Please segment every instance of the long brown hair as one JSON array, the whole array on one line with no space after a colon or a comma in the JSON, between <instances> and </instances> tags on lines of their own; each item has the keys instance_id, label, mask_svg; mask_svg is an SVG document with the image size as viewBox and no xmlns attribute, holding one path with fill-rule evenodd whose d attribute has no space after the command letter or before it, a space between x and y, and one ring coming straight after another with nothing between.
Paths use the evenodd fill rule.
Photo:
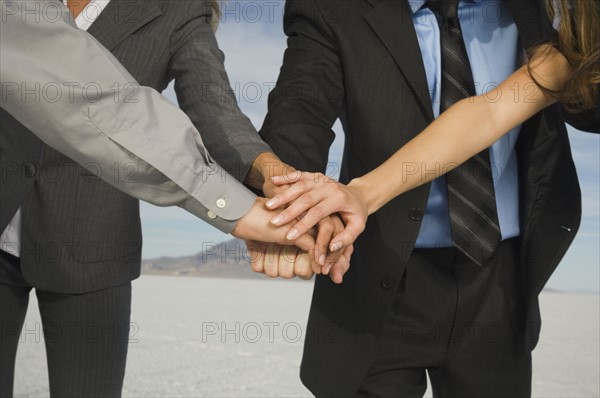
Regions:
<instances>
[{"instance_id":1,"label":"long brown hair","mask_svg":"<svg viewBox=\"0 0 600 398\"><path fill-rule=\"evenodd\" d=\"M545 0L545 5L551 21L558 21L557 32L557 37L552 44L565 58L571 67L573 72L571 78L565 87L559 92L553 91L536 82L541 89L556 96L566 110L575 113L582 112L600 106L600 0ZM532 60L544 53L540 46L532 58ZM531 69L531 60L529 65Z\"/></svg>"}]
</instances>

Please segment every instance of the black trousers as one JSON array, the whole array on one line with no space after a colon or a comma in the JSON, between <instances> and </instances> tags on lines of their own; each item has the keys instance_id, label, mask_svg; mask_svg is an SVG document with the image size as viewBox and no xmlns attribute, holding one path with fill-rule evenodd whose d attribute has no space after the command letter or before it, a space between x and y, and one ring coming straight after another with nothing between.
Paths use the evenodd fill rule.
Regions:
<instances>
[{"instance_id":1,"label":"black trousers","mask_svg":"<svg viewBox=\"0 0 600 398\"><path fill-rule=\"evenodd\" d=\"M83 294L63 294L36 290L41 318L48 363L50 395L54 397L116 397L121 395L125 370L129 334L131 299L131 282L125 285ZM18 258L0 251L0 397L11 397L13 392L15 360L27 309L31 288L21 274ZM36 325L26 325L26 330L36 330Z\"/></svg>"},{"instance_id":2,"label":"black trousers","mask_svg":"<svg viewBox=\"0 0 600 398\"><path fill-rule=\"evenodd\" d=\"M504 397L529 397L531 393L531 353L524 350L524 314L519 273L518 239L513 239L501 243L496 253L486 266L480 268L456 249L417 249L411 257L380 339L377 356L359 390L358 397L423 397L427 387L426 374L428 372L434 397Z\"/></svg>"}]
</instances>

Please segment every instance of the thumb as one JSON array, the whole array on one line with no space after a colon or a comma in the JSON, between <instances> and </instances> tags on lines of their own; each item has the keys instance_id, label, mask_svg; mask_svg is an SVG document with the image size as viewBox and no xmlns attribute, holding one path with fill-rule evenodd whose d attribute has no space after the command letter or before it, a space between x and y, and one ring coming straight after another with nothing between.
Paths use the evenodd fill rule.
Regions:
<instances>
[{"instance_id":1,"label":"thumb","mask_svg":"<svg viewBox=\"0 0 600 398\"><path fill-rule=\"evenodd\" d=\"M333 266L330 272L330 277L334 283L339 284L343 283L343 278L345 274L350 268L350 259L352 255L354 249L352 245L344 249L344 252Z\"/></svg>"},{"instance_id":2,"label":"thumb","mask_svg":"<svg viewBox=\"0 0 600 398\"><path fill-rule=\"evenodd\" d=\"M345 247L351 246L358 237L364 230L364 224L357 222L352 222L347 225L345 229L334 237L331 241L330 245L330 249L332 252L337 251Z\"/></svg>"}]
</instances>

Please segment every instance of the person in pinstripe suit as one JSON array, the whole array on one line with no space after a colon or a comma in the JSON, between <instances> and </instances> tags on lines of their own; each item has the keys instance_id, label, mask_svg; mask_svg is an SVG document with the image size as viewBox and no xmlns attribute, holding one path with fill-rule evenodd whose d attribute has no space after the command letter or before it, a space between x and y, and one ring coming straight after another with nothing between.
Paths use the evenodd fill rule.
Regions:
<instances>
[{"instance_id":1,"label":"person in pinstripe suit","mask_svg":"<svg viewBox=\"0 0 600 398\"><path fill-rule=\"evenodd\" d=\"M3 156L18 156L19 162L26 160L23 178L16 186L2 186L13 192L2 205L2 230L14 214L4 214L20 206L21 219L16 252L10 253L0 250L0 321L2 328L0 347L0 397L12 396L16 352L31 289L36 289L46 342L51 396L120 396L124 380L130 317L131 281L139 276L142 244L138 201L115 188L59 152L46 145L3 109L1 126L3 142L13 148L2 148ZM215 2L207 0L153 1L131 0L74 0L67 3L80 29L85 29L110 51L141 85L163 91L173 79L179 104L195 125L211 155L227 172L239 180L260 185L261 181L248 181L260 164L274 157L268 145L261 140L247 117L240 112L229 84L214 34ZM135 168L121 166L113 171L135 182Z\"/></svg>"}]
</instances>

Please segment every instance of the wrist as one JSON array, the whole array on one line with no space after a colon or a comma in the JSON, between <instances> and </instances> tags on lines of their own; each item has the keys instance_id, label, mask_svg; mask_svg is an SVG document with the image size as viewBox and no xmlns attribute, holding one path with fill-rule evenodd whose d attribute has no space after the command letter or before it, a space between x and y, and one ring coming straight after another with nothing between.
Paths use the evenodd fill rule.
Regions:
<instances>
[{"instance_id":1,"label":"wrist","mask_svg":"<svg viewBox=\"0 0 600 398\"><path fill-rule=\"evenodd\" d=\"M265 199L258 197L256 197L255 201L251 208L239 219L237 221L231 233L231 234L237 238L246 240L247 239L252 239L253 232L253 220L255 220L257 215L257 211L264 206Z\"/></svg>"},{"instance_id":2,"label":"wrist","mask_svg":"<svg viewBox=\"0 0 600 398\"><path fill-rule=\"evenodd\" d=\"M255 160L253 164L253 168L259 177L260 185L264 185L265 182L269 182L273 176L279 176L288 174L296 171L293 167L289 166L280 159L272 152L266 152L259 155Z\"/></svg>"},{"instance_id":3,"label":"wrist","mask_svg":"<svg viewBox=\"0 0 600 398\"><path fill-rule=\"evenodd\" d=\"M257 156L252 165L244 182L256 189L261 189L266 181L270 178L269 174L273 172L271 171L278 166L281 162L277 156L270 152L264 152Z\"/></svg>"},{"instance_id":4,"label":"wrist","mask_svg":"<svg viewBox=\"0 0 600 398\"><path fill-rule=\"evenodd\" d=\"M252 211L254 207L252 207L249 212L245 214L242 218L238 219L232 231L231 230L231 235L239 239L246 239L247 237L247 232L246 221L248 214Z\"/></svg>"},{"instance_id":5,"label":"wrist","mask_svg":"<svg viewBox=\"0 0 600 398\"><path fill-rule=\"evenodd\" d=\"M347 186L352 189L367 210L369 216L374 213L382 206L378 202L378 196L377 189L372 186L364 177L360 177L352 180Z\"/></svg>"}]
</instances>

